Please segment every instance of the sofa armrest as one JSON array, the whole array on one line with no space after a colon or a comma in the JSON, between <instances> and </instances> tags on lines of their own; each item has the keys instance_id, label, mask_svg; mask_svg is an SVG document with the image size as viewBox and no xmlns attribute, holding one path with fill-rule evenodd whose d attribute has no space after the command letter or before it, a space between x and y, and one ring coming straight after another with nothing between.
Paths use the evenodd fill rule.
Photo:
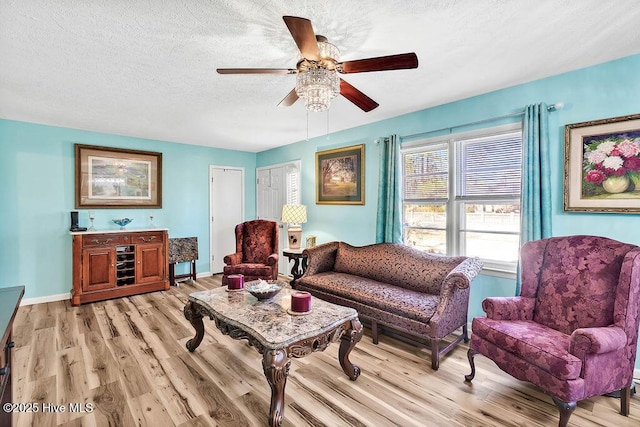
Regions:
<instances>
[{"instance_id":1,"label":"sofa armrest","mask_svg":"<svg viewBox=\"0 0 640 427\"><path fill-rule=\"evenodd\" d=\"M482 303L482 307L488 318L496 320L532 320L535 303L535 298L519 297L489 297L484 299Z\"/></svg>"},{"instance_id":2,"label":"sofa armrest","mask_svg":"<svg viewBox=\"0 0 640 427\"><path fill-rule=\"evenodd\" d=\"M278 254L271 254L267 259L266 264L272 266L276 266L278 263Z\"/></svg>"},{"instance_id":3,"label":"sofa armrest","mask_svg":"<svg viewBox=\"0 0 640 427\"><path fill-rule=\"evenodd\" d=\"M606 353L620 349L627 345L627 336L623 329L614 326L608 327L578 328L571 335L569 352L583 360L587 354L599 354Z\"/></svg>"},{"instance_id":4,"label":"sofa armrest","mask_svg":"<svg viewBox=\"0 0 640 427\"><path fill-rule=\"evenodd\" d=\"M467 258L448 273L443 282L442 290L451 286L455 286L460 289L468 288L473 280L481 271L484 262L477 258Z\"/></svg>"},{"instance_id":5,"label":"sofa armrest","mask_svg":"<svg viewBox=\"0 0 640 427\"><path fill-rule=\"evenodd\" d=\"M236 265L241 263L242 259L242 253L234 253L232 254L226 255L223 260L224 264L229 265Z\"/></svg>"},{"instance_id":6,"label":"sofa armrest","mask_svg":"<svg viewBox=\"0 0 640 427\"><path fill-rule=\"evenodd\" d=\"M333 270L338 247L338 242L331 242L323 244L310 248L304 249L303 253L307 258L307 268L303 277Z\"/></svg>"}]
</instances>

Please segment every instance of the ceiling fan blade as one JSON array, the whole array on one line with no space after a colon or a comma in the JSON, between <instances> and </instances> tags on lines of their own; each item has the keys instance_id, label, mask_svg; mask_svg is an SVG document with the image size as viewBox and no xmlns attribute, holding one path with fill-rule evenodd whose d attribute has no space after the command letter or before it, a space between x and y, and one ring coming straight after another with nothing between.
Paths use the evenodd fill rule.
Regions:
<instances>
[{"instance_id":1,"label":"ceiling fan blade","mask_svg":"<svg viewBox=\"0 0 640 427\"><path fill-rule=\"evenodd\" d=\"M368 112L376 108L379 104L347 82L341 79L340 80L340 92L342 96L343 96L353 103L365 112Z\"/></svg>"},{"instance_id":2,"label":"ceiling fan blade","mask_svg":"<svg viewBox=\"0 0 640 427\"><path fill-rule=\"evenodd\" d=\"M289 16L283 16L283 19L303 57L309 60L320 60L320 55L315 34L312 27L311 21L305 18Z\"/></svg>"},{"instance_id":3,"label":"ceiling fan blade","mask_svg":"<svg viewBox=\"0 0 640 427\"><path fill-rule=\"evenodd\" d=\"M297 69L288 69L266 68L219 68L215 71L220 74L281 74L279 75L295 74L298 72Z\"/></svg>"},{"instance_id":4,"label":"ceiling fan blade","mask_svg":"<svg viewBox=\"0 0 640 427\"><path fill-rule=\"evenodd\" d=\"M278 107L287 107L293 105L298 99L299 98L294 87L294 89L290 91L288 95L278 104Z\"/></svg>"},{"instance_id":5,"label":"ceiling fan blade","mask_svg":"<svg viewBox=\"0 0 640 427\"><path fill-rule=\"evenodd\" d=\"M347 61L337 64L338 71L345 74L378 71L418 68L418 60L416 54L412 52L410 53L400 54L364 59L349 61Z\"/></svg>"}]
</instances>

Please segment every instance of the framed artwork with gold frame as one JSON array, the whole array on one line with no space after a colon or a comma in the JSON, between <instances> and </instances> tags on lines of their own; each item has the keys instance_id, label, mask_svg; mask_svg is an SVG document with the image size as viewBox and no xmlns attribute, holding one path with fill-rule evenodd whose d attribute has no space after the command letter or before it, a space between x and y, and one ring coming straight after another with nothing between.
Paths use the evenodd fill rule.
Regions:
<instances>
[{"instance_id":1,"label":"framed artwork with gold frame","mask_svg":"<svg viewBox=\"0 0 640 427\"><path fill-rule=\"evenodd\" d=\"M316 204L332 204L365 205L364 192L364 172L365 148L364 144L335 149L316 152Z\"/></svg>"},{"instance_id":2,"label":"framed artwork with gold frame","mask_svg":"<svg viewBox=\"0 0 640 427\"><path fill-rule=\"evenodd\" d=\"M160 208L162 204L162 153L136 150L75 144L75 208Z\"/></svg>"},{"instance_id":3,"label":"framed artwork with gold frame","mask_svg":"<svg viewBox=\"0 0 640 427\"><path fill-rule=\"evenodd\" d=\"M565 125L564 194L564 210L580 212L629 213L640 213L640 114L636 114Z\"/></svg>"}]
</instances>

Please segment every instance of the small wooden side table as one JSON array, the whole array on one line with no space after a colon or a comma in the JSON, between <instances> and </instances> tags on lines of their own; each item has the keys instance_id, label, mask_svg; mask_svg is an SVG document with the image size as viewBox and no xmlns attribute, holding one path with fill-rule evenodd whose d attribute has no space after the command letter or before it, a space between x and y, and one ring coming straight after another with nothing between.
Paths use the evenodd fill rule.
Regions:
<instances>
[{"instance_id":1,"label":"small wooden side table","mask_svg":"<svg viewBox=\"0 0 640 427\"><path fill-rule=\"evenodd\" d=\"M286 248L283 251L283 255L287 257L289 261L293 260L294 262L291 271L293 278L290 284L293 287L298 279L306 272L307 266L307 257L303 253L303 248L296 249Z\"/></svg>"}]
</instances>

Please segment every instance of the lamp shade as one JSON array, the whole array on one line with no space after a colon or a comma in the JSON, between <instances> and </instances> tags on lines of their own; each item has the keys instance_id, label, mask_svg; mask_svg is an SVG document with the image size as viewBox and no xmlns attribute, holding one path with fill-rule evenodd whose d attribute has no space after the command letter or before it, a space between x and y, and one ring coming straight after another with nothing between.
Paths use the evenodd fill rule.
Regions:
<instances>
[{"instance_id":1,"label":"lamp shade","mask_svg":"<svg viewBox=\"0 0 640 427\"><path fill-rule=\"evenodd\" d=\"M306 223L307 219L306 206L304 205L283 205L281 222L285 223L294 224L299 224Z\"/></svg>"}]
</instances>

